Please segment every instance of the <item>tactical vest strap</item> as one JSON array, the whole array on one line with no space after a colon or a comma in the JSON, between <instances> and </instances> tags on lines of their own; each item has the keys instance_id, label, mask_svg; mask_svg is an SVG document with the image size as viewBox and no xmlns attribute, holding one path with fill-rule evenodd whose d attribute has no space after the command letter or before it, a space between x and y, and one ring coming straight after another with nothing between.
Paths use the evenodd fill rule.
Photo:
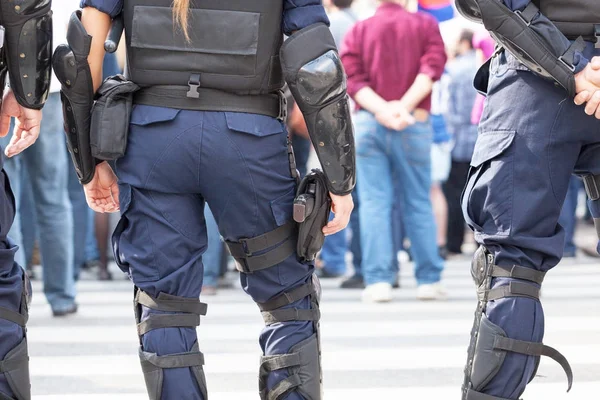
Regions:
<instances>
[{"instance_id":1,"label":"tactical vest strap","mask_svg":"<svg viewBox=\"0 0 600 400\"><path fill-rule=\"evenodd\" d=\"M199 111L239 112L266 115L274 118L283 119L286 112L285 98L277 93L262 95L240 95L214 89L200 87L199 83L190 81L189 87L181 86L154 86L142 89L134 95L134 104L140 104L161 107Z\"/></svg>"}]
</instances>

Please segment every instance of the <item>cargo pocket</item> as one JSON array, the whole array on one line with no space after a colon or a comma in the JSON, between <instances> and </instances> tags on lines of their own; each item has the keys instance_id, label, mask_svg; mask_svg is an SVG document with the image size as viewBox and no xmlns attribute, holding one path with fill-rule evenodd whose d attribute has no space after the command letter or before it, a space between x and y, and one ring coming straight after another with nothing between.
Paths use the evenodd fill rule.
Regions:
<instances>
[{"instance_id":1,"label":"cargo pocket","mask_svg":"<svg viewBox=\"0 0 600 400\"><path fill-rule=\"evenodd\" d=\"M256 114L229 112L226 112L225 115L228 128L233 131L251 134L252 136L264 137L284 132L284 126L282 121L268 116Z\"/></svg>"},{"instance_id":2,"label":"cargo pocket","mask_svg":"<svg viewBox=\"0 0 600 400\"><path fill-rule=\"evenodd\" d=\"M130 185L121 183L119 186L119 196L121 211L121 217L112 235L112 244L115 261L121 270L129 275L135 283L156 281L159 277L158 270L153 262L147 262L153 256L147 252L152 251L152 243L144 221L139 219L133 223L131 218L133 197L132 189ZM131 265L128 258L135 257L140 258L140 262L135 265ZM147 247L134 249L135 245ZM135 239L136 243L132 243L130 239Z\"/></svg>"},{"instance_id":3,"label":"cargo pocket","mask_svg":"<svg viewBox=\"0 0 600 400\"><path fill-rule=\"evenodd\" d=\"M490 235L509 236L511 228L514 188L514 148L513 143L516 135L516 131L489 131L480 133L476 143L468 179L462 198L463 213L467 223L473 230Z\"/></svg>"}]
</instances>

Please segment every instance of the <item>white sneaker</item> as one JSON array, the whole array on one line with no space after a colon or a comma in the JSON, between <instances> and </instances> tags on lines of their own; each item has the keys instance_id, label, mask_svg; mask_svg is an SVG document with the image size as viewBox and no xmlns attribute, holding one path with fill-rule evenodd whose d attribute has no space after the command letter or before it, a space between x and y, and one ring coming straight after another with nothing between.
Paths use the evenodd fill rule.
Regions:
<instances>
[{"instance_id":1,"label":"white sneaker","mask_svg":"<svg viewBox=\"0 0 600 400\"><path fill-rule=\"evenodd\" d=\"M417 300L445 300L447 297L447 292L443 287L440 282L430 284L425 284L418 286L417 293Z\"/></svg>"},{"instance_id":2,"label":"white sneaker","mask_svg":"<svg viewBox=\"0 0 600 400\"><path fill-rule=\"evenodd\" d=\"M362 293L362 300L365 302L374 302L379 303L384 302L388 302L392 300L392 285L388 283L383 282L369 285L365 288Z\"/></svg>"}]
</instances>

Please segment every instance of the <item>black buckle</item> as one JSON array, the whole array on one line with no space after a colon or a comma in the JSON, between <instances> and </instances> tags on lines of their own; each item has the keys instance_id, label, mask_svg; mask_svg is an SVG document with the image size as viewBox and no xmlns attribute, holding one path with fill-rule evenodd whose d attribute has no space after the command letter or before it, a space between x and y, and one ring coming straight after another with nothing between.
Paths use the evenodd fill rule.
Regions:
<instances>
[{"instance_id":1,"label":"black buckle","mask_svg":"<svg viewBox=\"0 0 600 400\"><path fill-rule=\"evenodd\" d=\"M283 91L279 90L277 94L279 98L279 113L277 117L277 119L278 119L285 122L286 119L288 114L287 111L287 99Z\"/></svg>"},{"instance_id":2,"label":"black buckle","mask_svg":"<svg viewBox=\"0 0 600 400\"><path fill-rule=\"evenodd\" d=\"M575 72L576 67L572 64L566 61L563 54L563 56L558 57L558 61L559 61L565 66L572 72Z\"/></svg>"},{"instance_id":3,"label":"black buckle","mask_svg":"<svg viewBox=\"0 0 600 400\"><path fill-rule=\"evenodd\" d=\"M594 24L594 35L596 39L595 46L596 49L600 48L600 24Z\"/></svg>"},{"instance_id":4,"label":"black buckle","mask_svg":"<svg viewBox=\"0 0 600 400\"><path fill-rule=\"evenodd\" d=\"M600 199L600 175L587 175L583 177L583 178L586 191L591 201L596 201Z\"/></svg>"},{"instance_id":5,"label":"black buckle","mask_svg":"<svg viewBox=\"0 0 600 400\"><path fill-rule=\"evenodd\" d=\"M190 98L199 98L200 96L198 89L200 88L201 84L200 79L200 75L198 74L192 74L189 79L188 83L189 89L187 93L187 97Z\"/></svg>"}]
</instances>

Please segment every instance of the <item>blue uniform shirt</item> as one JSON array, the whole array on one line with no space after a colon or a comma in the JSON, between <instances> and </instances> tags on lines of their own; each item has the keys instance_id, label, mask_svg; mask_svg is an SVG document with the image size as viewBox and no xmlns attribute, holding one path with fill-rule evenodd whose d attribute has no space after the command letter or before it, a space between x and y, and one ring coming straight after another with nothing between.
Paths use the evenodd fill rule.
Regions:
<instances>
[{"instance_id":1,"label":"blue uniform shirt","mask_svg":"<svg viewBox=\"0 0 600 400\"><path fill-rule=\"evenodd\" d=\"M289 35L294 31L298 30L319 22L330 24L320 0L282 0L284 4L283 21L283 33ZM123 0L81 0L80 4L82 8L87 7L93 7L109 15L113 18L120 13L123 5Z\"/></svg>"}]
</instances>

